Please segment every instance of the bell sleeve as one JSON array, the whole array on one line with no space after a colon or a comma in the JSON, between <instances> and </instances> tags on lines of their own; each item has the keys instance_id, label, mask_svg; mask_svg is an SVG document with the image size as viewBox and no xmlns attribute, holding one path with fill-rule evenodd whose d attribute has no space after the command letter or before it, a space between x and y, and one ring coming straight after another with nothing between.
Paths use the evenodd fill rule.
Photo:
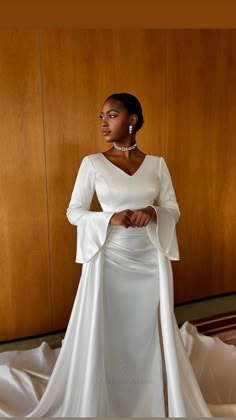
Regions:
<instances>
[{"instance_id":1,"label":"bell sleeve","mask_svg":"<svg viewBox=\"0 0 236 420\"><path fill-rule=\"evenodd\" d=\"M94 257L104 244L106 239L108 226L110 219L114 213L112 212L98 212L90 211L90 207L95 190L95 183L96 173L92 163L88 155L83 159L79 169L70 201L66 214L70 223L77 226L77 236L76 259L76 263L85 263L90 261Z\"/></svg>"},{"instance_id":2,"label":"bell sleeve","mask_svg":"<svg viewBox=\"0 0 236 420\"><path fill-rule=\"evenodd\" d=\"M154 227L154 222L148 225L147 228L150 238L159 251L171 260L179 260L179 253L176 235L176 223L178 222L180 215L179 207L176 198L169 171L167 166L163 158L161 158L159 173L160 185L159 192L156 198L158 206L150 206L155 209L156 213L155 230Z\"/></svg>"}]
</instances>

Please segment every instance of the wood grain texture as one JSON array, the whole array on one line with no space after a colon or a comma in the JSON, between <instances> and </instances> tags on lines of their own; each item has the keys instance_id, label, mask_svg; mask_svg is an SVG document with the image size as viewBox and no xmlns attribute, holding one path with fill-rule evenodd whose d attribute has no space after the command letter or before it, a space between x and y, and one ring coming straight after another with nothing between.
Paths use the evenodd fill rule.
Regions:
<instances>
[{"instance_id":1,"label":"wood grain texture","mask_svg":"<svg viewBox=\"0 0 236 420\"><path fill-rule=\"evenodd\" d=\"M36 334L48 331L51 327L51 313L49 271L49 259L45 175L40 78L38 52L38 32L29 31L5 30L0 32L0 118L1 122L0 137L1 148L0 161L0 212L1 236L0 259L1 272L0 277L1 290L0 297L0 340L4 340Z\"/></svg>"},{"instance_id":2,"label":"wood grain texture","mask_svg":"<svg viewBox=\"0 0 236 420\"><path fill-rule=\"evenodd\" d=\"M74 263L75 258L76 230L74 226L70 226L65 216L78 168L84 155L108 149L100 133L98 117L103 103L107 96L115 92L131 92L139 98L143 106L145 124L138 137L139 146L147 153L163 154L164 136L164 98L165 90L164 79L165 47L163 30L91 30L61 31L41 31L41 43L43 76L47 167L51 253L52 296L53 324L54 329L67 325L72 305L80 277L79 265Z\"/></svg>"},{"instance_id":3,"label":"wood grain texture","mask_svg":"<svg viewBox=\"0 0 236 420\"><path fill-rule=\"evenodd\" d=\"M236 100L236 30L169 30L167 34L166 113L166 155L171 171L182 215L178 228L181 262L174 265L176 302L185 301L235 291L236 251L235 245L236 241L236 153L235 130Z\"/></svg>"},{"instance_id":4,"label":"wood grain texture","mask_svg":"<svg viewBox=\"0 0 236 420\"><path fill-rule=\"evenodd\" d=\"M235 291L236 196L235 192L236 166L235 124L236 106L236 30L124 30L94 29L90 30L53 30L29 31L5 30L0 32L0 115L1 119L0 196L1 247L0 252L1 276L0 314L1 318L0 341L63 328L67 325L80 277L80 266L75 263L76 229L66 220L66 212L79 165L85 155L106 150L107 146L100 133L98 116L104 99L113 92L131 92L142 102L145 123L137 138L139 146L144 152L164 156L169 167L181 210L181 218L178 228L181 262L173 264L175 281L175 299L176 303ZM99 209L95 198L92 209Z\"/></svg>"}]
</instances>

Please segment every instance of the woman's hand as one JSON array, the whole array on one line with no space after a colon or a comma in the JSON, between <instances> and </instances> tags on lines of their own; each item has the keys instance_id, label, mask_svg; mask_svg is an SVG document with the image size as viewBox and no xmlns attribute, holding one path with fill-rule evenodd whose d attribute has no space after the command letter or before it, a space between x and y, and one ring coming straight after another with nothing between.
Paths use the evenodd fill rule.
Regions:
<instances>
[{"instance_id":1,"label":"woman's hand","mask_svg":"<svg viewBox=\"0 0 236 420\"><path fill-rule=\"evenodd\" d=\"M142 227L147 226L150 222L156 215L155 209L150 206L147 207L142 209L135 210L131 216L130 220L133 227Z\"/></svg>"},{"instance_id":2,"label":"woman's hand","mask_svg":"<svg viewBox=\"0 0 236 420\"><path fill-rule=\"evenodd\" d=\"M128 209L120 212L115 213L110 220L110 225L122 226L126 228L131 227L142 227L147 226L154 217L155 217L156 213L154 209L150 206L149 206L145 208L132 211Z\"/></svg>"},{"instance_id":3,"label":"woman's hand","mask_svg":"<svg viewBox=\"0 0 236 420\"><path fill-rule=\"evenodd\" d=\"M122 226L126 228L132 226L131 219L132 214L133 216L133 211L132 211L128 209L123 211L115 213L111 218L110 220L110 224L113 225L118 226Z\"/></svg>"}]
</instances>

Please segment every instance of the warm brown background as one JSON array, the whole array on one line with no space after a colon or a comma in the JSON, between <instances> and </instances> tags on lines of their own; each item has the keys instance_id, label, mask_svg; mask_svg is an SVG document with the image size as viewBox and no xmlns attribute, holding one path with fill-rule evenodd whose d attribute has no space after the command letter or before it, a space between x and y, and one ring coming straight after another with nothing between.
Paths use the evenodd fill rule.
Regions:
<instances>
[{"instance_id":1,"label":"warm brown background","mask_svg":"<svg viewBox=\"0 0 236 420\"><path fill-rule=\"evenodd\" d=\"M111 3L111 0L103 0L102 3L96 0L83 1L79 0L8 0L1 3L0 26L5 28L9 27L38 28L89 28L185 28L236 28L235 0L137 0L121 0Z\"/></svg>"},{"instance_id":2,"label":"warm brown background","mask_svg":"<svg viewBox=\"0 0 236 420\"><path fill-rule=\"evenodd\" d=\"M80 161L84 155L105 149L104 141L99 132L98 116L102 102L112 92L127 91L137 95L143 105L145 124L138 136L139 145L145 152L164 156L170 169L182 215L178 228L181 262L174 263L175 285L175 301L180 302L234 291L236 225L235 220L236 199L235 194L236 153L234 123L236 107L236 30L96 30L45 30L37 31L0 30L0 75L1 155L0 180L1 202L0 206L1 236L0 260L1 274L0 316L1 320L0 341L59 329L66 326L79 280L80 268L75 262L75 227L68 224L65 214Z\"/></svg>"}]
</instances>

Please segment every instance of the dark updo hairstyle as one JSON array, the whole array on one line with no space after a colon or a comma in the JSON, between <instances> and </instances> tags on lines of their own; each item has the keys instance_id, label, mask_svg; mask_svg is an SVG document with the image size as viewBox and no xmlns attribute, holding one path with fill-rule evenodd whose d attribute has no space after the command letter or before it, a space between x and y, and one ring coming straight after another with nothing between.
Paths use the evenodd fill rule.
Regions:
<instances>
[{"instance_id":1,"label":"dark updo hairstyle","mask_svg":"<svg viewBox=\"0 0 236 420\"><path fill-rule=\"evenodd\" d=\"M121 102L124 108L128 111L129 115L135 114L138 116L138 120L135 126L135 131L137 132L142 126L144 122L143 114L142 113L142 109L141 105L139 101L135 96L128 93L116 93L111 95L107 98L105 102L111 99Z\"/></svg>"}]
</instances>

